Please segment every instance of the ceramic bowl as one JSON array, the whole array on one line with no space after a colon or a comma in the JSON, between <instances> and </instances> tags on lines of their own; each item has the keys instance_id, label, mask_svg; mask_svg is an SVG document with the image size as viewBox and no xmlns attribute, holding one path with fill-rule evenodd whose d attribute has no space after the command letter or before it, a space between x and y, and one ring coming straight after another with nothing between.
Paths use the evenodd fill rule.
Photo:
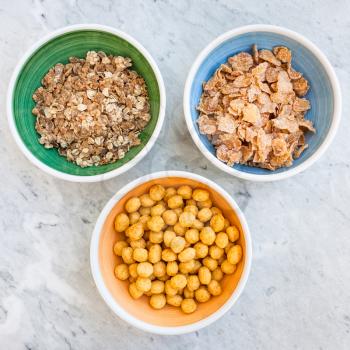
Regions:
<instances>
[{"instance_id":1,"label":"ceramic bowl","mask_svg":"<svg viewBox=\"0 0 350 350\"><path fill-rule=\"evenodd\" d=\"M251 240L248 226L243 214L231 196L217 184L201 176L190 173L177 171L169 171L150 174L142 177L128 184L115 194L102 211L98 219L91 239L90 256L92 273L98 290L103 299L115 314L132 325L145 331L161 334L180 334L195 331L210 324L222 316L232 307L240 295L246 283L250 269L252 254ZM114 229L114 220L116 215L123 211L125 202L132 196L138 196L148 191L151 186L156 183L166 187L171 186L177 187L185 184L206 189L210 192L214 204L223 210L224 215L228 218L231 223L238 226L241 233L239 242L243 249L243 258L238 265L236 272L232 275L226 275L222 281L223 293L219 296L211 298L208 302L199 305L194 313L185 315L179 308L168 306L160 310L152 309L149 305L146 295L137 300L132 299L128 292L128 282L116 279L114 272L116 264L122 260L113 254L113 246L120 236Z\"/></svg>"},{"instance_id":2,"label":"ceramic bowl","mask_svg":"<svg viewBox=\"0 0 350 350\"><path fill-rule=\"evenodd\" d=\"M334 137L340 120L341 110L341 93L337 77L331 65L323 53L311 42L300 34L284 28L268 25L251 25L232 30L220 36L210 43L199 55L193 64L188 76L185 86L183 104L187 126L194 141L205 157L218 168L230 174L244 179L256 181L269 181L287 178L304 170L320 158L330 144ZM307 133L306 140L309 146L298 159L294 161L292 166L278 169L274 171L243 165L235 165L231 167L218 160L215 155L215 150L205 135L200 134L196 121L199 115L196 107L199 102L202 91L202 85L204 81L208 81L218 67L227 61L228 57L243 51L250 51L253 44L257 44L259 49L271 49L275 46L286 46L291 49L293 57L292 64L296 70L302 72L304 76L310 83L310 89L306 97L311 102L311 110L306 114L306 118L311 120L317 130L316 134Z\"/></svg>"},{"instance_id":3,"label":"ceramic bowl","mask_svg":"<svg viewBox=\"0 0 350 350\"><path fill-rule=\"evenodd\" d=\"M113 28L95 24L89 25L85 24L71 26L60 29L46 36L30 48L18 64L13 74L8 90L7 103L8 119L11 131L19 147L29 160L41 169L50 174L66 180L81 182L91 182L109 179L126 171L139 162L148 152L156 141L164 121L165 105L165 88L161 74L154 60L145 48L129 35ZM139 146L131 148L124 158L111 164L82 168L75 164L67 161L65 157L60 156L56 149L45 149L38 141L38 135L35 129L35 118L31 112L34 105L32 97L33 93L41 84L41 80L49 69L58 62L67 63L70 56L84 57L89 50L103 51L109 54L131 57L133 64L132 69L136 70L146 81L150 100L151 112L151 120L140 135L141 142Z\"/></svg>"}]
</instances>

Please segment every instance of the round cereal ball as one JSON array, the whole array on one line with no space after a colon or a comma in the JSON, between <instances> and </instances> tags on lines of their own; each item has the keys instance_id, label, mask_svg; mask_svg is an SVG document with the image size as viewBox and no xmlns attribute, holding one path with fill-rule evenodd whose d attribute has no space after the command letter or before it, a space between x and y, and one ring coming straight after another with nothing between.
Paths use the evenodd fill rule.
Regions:
<instances>
[{"instance_id":1,"label":"round cereal ball","mask_svg":"<svg viewBox=\"0 0 350 350\"><path fill-rule=\"evenodd\" d=\"M170 296L173 296L177 294L178 293L178 289L173 287L171 283L171 280L167 280L165 283L165 293Z\"/></svg>"},{"instance_id":2,"label":"round cereal ball","mask_svg":"<svg viewBox=\"0 0 350 350\"><path fill-rule=\"evenodd\" d=\"M231 247L232 247L235 245L231 242L229 242L225 248L225 253L227 254Z\"/></svg>"},{"instance_id":3,"label":"round cereal ball","mask_svg":"<svg viewBox=\"0 0 350 350\"><path fill-rule=\"evenodd\" d=\"M230 241L233 242L235 242L239 237L239 231L237 227L235 226L229 226L226 230L226 232Z\"/></svg>"},{"instance_id":4,"label":"round cereal ball","mask_svg":"<svg viewBox=\"0 0 350 350\"><path fill-rule=\"evenodd\" d=\"M235 246L231 247L227 254L227 260L233 265L237 264L241 259L242 257L242 249L240 245L233 245Z\"/></svg>"},{"instance_id":5,"label":"round cereal ball","mask_svg":"<svg viewBox=\"0 0 350 350\"><path fill-rule=\"evenodd\" d=\"M204 223L210 220L212 216L212 213L210 209L208 208L203 208L200 210L199 211L197 216L200 221Z\"/></svg>"},{"instance_id":6,"label":"round cereal ball","mask_svg":"<svg viewBox=\"0 0 350 350\"><path fill-rule=\"evenodd\" d=\"M199 302L203 303L208 301L209 300L211 296L209 292L205 286L200 286L195 292L195 299Z\"/></svg>"},{"instance_id":7,"label":"round cereal ball","mask_svg":"<svg viewBox=\"0 0 350 350\"><path fill-rule=\"evenodd\" d=\"M122 254L121 256L123 260L126 264L131 264L135 262L133 258L133 249L130 247L124 247L122 250Z\"/></svg>"},{"instance_id":8,"label":"round cereal ball","mask_svg":"<svg viewBox=\"0 0 350 350\"><path fill-rule=\"evenodd\" d=\"M210 209L212 213L212 215L221 214L222 214L222 213L221 209L220 209L216 207L211 207Z\"/></svg>"},{"instance_id":9,"label":"round cereal ball","mask_svg":"<svg viewBox=\"0 0 350 350\"><path fill-rule=\"evenodd\" d=\"M173 229L177 235L184 236L186 231L186 228L183 226L178 222L179 223L176 223L173 227Z\"/></svg>"},{"instance_id":10,"label":"round cereal ball","mask_svg":"<svg viewBox=\"0 0 350 350\"><path fill-rule=\"evenodd\" d=\"M206 266L210 271L214 271L218 266L218 264L217 260L216 260L211 257L208 256L206 257L202 260L204 266Z\"/></svg>"},{"instance_id":11,"label":"round cereal ball","mask_svg":"<svg viewBox=\"0 0 350 350\"><path fill-rule=\"evenodd\" d=\"M199 240L199 233L198 229L190 228L192 229L187 230L185 234L185 238L188 243L193 244L198 242Z\"/></svg>"},{"instance_id":12,"label":"round cereal ball","mask_svg":"<svg viewBox=\"0 0 350 350\"><path fill-rule=\"evenodd\" d=\"M209 192L203 189L195 189L193 192L192 197L195 201L200 202L202 202L208 200L210 195L209 196Z\"/></svg>"},{"instance_id":13,"label":"round cereal ball","mask_svg":"<svg viewBox=\"0 0 350 350\"><path fill-rule=\"evenodd\" d=\"M185 206L183 211L185 212L189 212L193 214L196 217L198 213L198 209L196 205L187 205Z\"/></svg>"},{"instance_id":14,"label":"round cereal ball","mask_svg":"<svg viewBox=\"0 0 350 350\"><path fill-rule=\"evenodd\" d=\"M197 207L197 203L196 201L192 199L188 199L187 201L186 199L186 206L193 206Z\"/></svg>"},{"instance_id":15,"label":"round cereal ball","mask_svg":"<svg viewBox=\"0 0 350 350\"><path fill-rule=\"evenodd\" d=\"M178 272L179 267L176 261L171 261L167 263L166 269L166 273L170 276L175 276Z\"/></svg>"},{"instance_id":16,"label":"round cereal ball","mask_svg":"<svg viewBox=\"0 0 350 350\"><path fill-rule=\"evenodd\" d=\"M163 231L156 232L152 231L149 234L149 242L153 243L154 244L159 244L163 242L163 239L164 235Z\"/></svg>"},{"instance_id":17,"label":"round cereal ball","mask_svg":"<svg viewBox=\"0 0 350 350\"><path fill-rule=\"evenodd\" d=\"M123 232L128 228L130 223L129 221L129 217L124 213L121 213L116 216L114 226L116 231L119 232Z\"/></svg>"},{"instance_id":18,"label":"round cereal ball","mask_svg":"<svg viewBox=\"0 0 350 350\"><path fill-rule=\"evenodd\" d=\"M191 260L195 258L196 254L196 250L194 248L190 247L185 249L180 253L179 252L178 258L180 262L186 262Z\"/></svg>"},{"instance_id":19,"label":"round cereal ball","mask_svg":"<svg viewBox=\"0 0 350 350\"><path fill-rule=\"evenodd\" d=\"M216 235L214 231L211 227L207 226L208 227L204 227L200 232L200 238L201 242L207 245L209 245L213 244L216 238Z\"/></svg>"},{"instance_id":20,"label":"round cereal ball","mask_svg":"<svg viewBox=\"0 0 350 350\"><path fill-rule=\"evenodd\" d=\"M136 279L138 276L137 272L137 268L138 264L137 263L133 263L128 266L129 275L133 278Z\"/></svg>"},{"instance_id":21,"label":"round cereal ball","mask_svg":"<svg viewBox=\"0 0 350 350\"><path fill-rule=\"evenodd\" d=\"M148 255L148 259L153 265L161 260L162 249L160 245L158 244L154 244L149 248Z\"/></svg>"},{"instance_id":22,"label":"round cereal ball","mask_svg":"<svg viewBox=\"0 0 350 350\"><path fill-rule=\"evenodd\" d=\"M177 190L177 192L182 198L187 199L191 199L192 195L192 188L190 186L186 185L181 185Z\"/></svg>"},{"instance_id":23,"label":"round cereal ball","mask_svg":"<svg viewBox=\"0 0 350 350\"><path fill-rule=\"evenodd\" d=\"M185 313L187 314L192 313L197 310L197 305L194 299L183 299L181 303L181 310Z\"/></svg>"},{"instance_id":24,"label":"round cereal ball","mask_svg":"<svg viewBox=\"0 0 350 350\"><path fill-rule=\"evenodd\" d=\"M180 236L178 236L173 238L170 244L170 248L172 249L174 253L178 254L179 253L184 249L186 242L184 238Z\"/></svg>"},{"instance_id":25,"label":"round cereal ball","mask_svg":"<svg viewBox=\"0 0 350 350\"><path fill-rule=\"evenodd\" d=\"M162 281L156 280L151 282L151 287L150 292L153 294L159 294L164 292L164 282Z\"/></svg>"},{"instance_id":26,"label":"round cereal ball","mask_svg":"<svg viewBox=\"0 0 350 350\"><path fill-rule=\"evenodd\" d=\"M190 291L194 291L198 289L200 286L200 281L198 276L196 275L189 275L187 279L187 287Z\"/></svg>"},{"instance_id":27,"label":"round cereal ball","mask_svg":"<svg viewBox=\"0 0 350 350\"><path fill-rule=\"evenodd\" d=\"M129 220L131 225L137 223L139 221L140 217L140 213L136 211L137 212L130 213L129 216Z\"/></svg>"},{"instance_id":28,"label":"round cereal ball","mask_svg":"<svg viewBox=\"0 0 350 350\"><path fill-rule=\"evenodd\" d=\"M221 286L219 282L215 280L211 280L209 284L208 285L208 290L211 295L216 296L220 295L222 291L222 290Z\"/></svg>"},{"instance_id":29,"label":"round cereal ball","mask_svg":"<svg viewBox=\"0 0 350 350\"><path fill-rule=\"evenodd\" d=\"M136 197L132 197L126 202L125 206L125 210L129 213L135 212L140 208L141 204L140 198Z\"/></svg>"},{"instance_id":30,"label":"round cereal ball","mask_svg":"<svg viewBox=\"0 0 350 350\"><path fill-rule=\"evenodd\" d=\"M166 209L164 205L162 204L156 204L155 206L151 207L151 216L162 216L162 215L165 211Z\"/></svg>"},{"instance_id":31,"label":"round cereal ball","mask_svg":"<svg viewBox=\"0 0 350 350\"><path fill-rule=\"evenodd\" d=\"M192 226L196 218L194 214L190 212L183 212L179 217L179 222L181 226L188 228Z\"/></svg>"},{"instance_id":32,"label":"round cereal ball","mask_svg":"<svg viewBox=\"0 0 350 350\"><path fill-rule=\"evenodd\" d=\"M172 287L178 290L179 289L185 288L187 284L187 279L185 275L181 274L177 274L171 278L170 281Z\"/></svg>"},{"instance_id":33,"label":"round cereal ball","mask_svg":"<svg viewBox=\"0 0 350 350\"><path fill-rule=\"evenodd\" d=\"M147 262L142 262L138 264L137 268L137 272L138 276L148 278L146 277L150 277L153 273L153 266L151 263Z\"/></svg>"},{"instance_id":34,"label":"round cereal ball","mask_svg":"<svg viewBox=\"0 0 350 350\"><path fill-rule=\"evenodd\" d=\"M166 304L166 298L164 294L155 294L151 296L149 302L152 308L157 309L162 309Z\"/></svg>"},{"instance_id":35,"label":"round cereal ball","mask_svg":"<svg viewBox=\"0 0 350 350\"><path fill-rule=\"evenodd\" d=\"M224 254L221 258L217 260L219 266L220 265L221 265L224 260L226 259L226 255Z\"/></svg>"},{"instance_id":36,"label":"round cereal ball","mask_svg":"<svg viewBox=\"0 0 350 350\"><path fill-rule=\"evenodd\" d=\"M196 252L196 258L197 258L201 259L206 257L208 254L209 249L207 245L201 242L199 242L194 245L194 248Z\"/></svg>"},{"instance_id":37,"label":"round cereal ball","mask_svg":"<svg viewBox=\"0 0 350 350\"><path fill-rule=\"evenodd\" d=\"M194 260L190 260L185 262L180 262L179 267L180 272L184 274L188 274L189 273L194 269L195 265L195 261Z\"/></svg>"},{"instance_id":38,"label":"round cereal ball","mask_svg":"<svg viewBox=\"0 0 350 350\"><path fill-rule=\"evenodd\" d=\"M209 198L208 200L200 202L197 203L198 208L200 209L207 208L211 208L212 206L212 202Z\"/></svg>"},{"instance_id":39,"label":"round cereal ball","mask_svg":"<svg viewBox=\"0 0 350 350\"><path fill-rule=\"evenodd\" d=\"M198 273L199 268L202 266L201 262L198 260L194 260L194 266L192 271L190 272L193 273Z\"/></svg>"},{"instance_id":40,"label":"round cereal ball","mask_svg":"<svg viewBox=\"0 0 350 350\"><path fill-rule=\"evenodd\" d=\"M209 199L205 201L198 202L198 205L199 209L206 208L210 208L212 207L212 203L211 199Z\"/></svg>"},{"instance_id":41,"label":"round cereal ball","mask_svg":"<svg viewBox=\"0 0 350 350\"><path fill-rule=\"evenodd\" d=\"M212 271L212 280L221 281L223 277L223 273L220 267L217 267L216 269Z\"/></svg>"},{"instance_id":42,"label":"round cereal ball","mask_svg":"<svg viewBox=\"0 0 350 350\"><path fill-rule=\"evenodd\" d=\"M159 201L163 199L165 195L166 191L164 187L158 184L154 185L150 188L149 193L150 198L155 201Z\"/></svg>"},{"instance_id":43,"label":"round cereal ball","mask_svg":"<svg viewBox=\"0 0 350 350\"><path fill-rule=\"evenodd\" d=\"M152 199L151 198L149 194L144 194L139 197L140 198L140 202L143 208L144 207L149 208L155 205L155 201Z\"/></svg>"},{"instance_id":44,"label":"round cereal ball","mask_svg":"<svg viewBox=\"0 0 350 350\"><path fill-rule=\"evenodd\" d=\"M225 219L222 214L214 214L210 221L210 225L215 232L219 232L223 230L225 225Z\"/></svg>"},{"instance_id":45,"label":"round cereal ball","mask_svg":"<svg viewBox=\"0 0 350 350\"><path fill-rule=\"evenodd\" d=\"M126 231L126 235L132 240L138 240L142 238L144 231L142 223L136 223L132 225L128 227L128 228Z\"/></svg>"},{"instance_id":46,"label":"round cereal ball","mask_svg":"<svg viewBox=\"0 0 350 350\"><path fill-rule=\"evenodd\" d=\"M194 291L190 291L186 286L183 291L183 294L185 298L193 298L194 296Z\"/></svg>"},{"instance_id":47,"label":"round cereal ball","mask_svg":"<svg viewBox=\"0 0 350 350\"><path fill-rule=\"evenodd\" d=\"M196 219L193 224L192 227L193 228L199 230L200 230L204 227L204 223L197 219Z\"/></svg>"},{"instance_id":48,"label":"round cereal ball","mask_svg":"<svg viewBox=\"0 0 350 350\"><path fill-rule=\"evenodd\" d=\"M236 269L236 265L231 264L228 260L224 260L222 264L221 265L221 269L224 274L232 274L234 273Z\"/></svg>"},{"instance_id":49,"label":"round cereal ball","mask_svg":"<svg viewBox=\"0 0 350 350\"><path fill-rule=\"evenodd\" d=\"M178 295L170 296L172 295L166 295L166 299L168 304L172 306L178 307L180 306L183 299L182 296Z\"/></svg>"},{"instance_id":50,"label":"round cereal ball","mask_svg":"<svg viewBox=\"0 0 350 350\"><path fill-rule=\"evenodd\" d=\"M177 255L169 248L167 248L162 251L162 260L168 262L172 261L176 261L177 257Z\"/></svg>"},{"instance_id":51,"label":"round cereal ball","mask_svg":"<svg viewBox=\"0 0 350 350\"><path fill-rule=\"evenodd\" d=\"M148 296L149 298L152 294L150 289L148 292L144 292L144 295Z\"/></svg>"},{"instance_id":52,"label":"round cereal ball","mask_svg":"<svg viewBox=\"0 0 350 350\"><path fill-rule=\"evenodd\" d=\"M125 280L129 278L129 273L128 266L125 264L120 264L116 266L115 270L115 274L117 278L121 280Z\"/></svg>"},{"instance_id":53,"label":"round cereal ball","mask_svg":"<svg viewBox=\"0 0 350 350\"><path fill-rule=\"evenodd\" d=\"M130 245L133 249L140 248L145 248L146 246L146 242L142 237L141 239L133 241L134 240L130 240Z\"/></svg>"},{"instance_id":54,"label":"round cereal ball","mask_svg":"<svg viewBox=\"0 0 350 350\"><path fill-rule=\"evenodd\" d=\"M216 245L212 245L209 249L209 254L212 258L217 260L221 258L224 254L224 249L219 247Z\"/></svg>"},{"instance_id":55,"label":"round cereal ball","mask_svg":"<svg viewBox=\"0 0 350 350\"><path fill-rule=\"evenodd\" d=\"M176 237L176 233L175 232L170 230L166 230L164 233L163 240L164 240L164 244L166 247L170 247L171 241Z\"/></svg>"},{"instance_id":56,"label":"round cereal ball","mask_svg":"<svg viewBox=\"0 0 350 350\"><path fill-rule=\"evenodd\" d=\"M215 242L217 246L224 249L227 245L229 241L228 236L225 232L219 232L216 236Z\"/></svg>"},{"instance_id":57,"label":"round cereal ball","mask_svg":"<svg viewBox=\"0 0 350 350\"><path fill-rule=\"evenodd\" d=\"M152 231L157 232L161 231L165 224L163 219L161 216L157 215L158 216L152 216L147 223L148 228Z\"/></svg>"},{"instance_id":58,"label":"round cereal ball","mask_svg":"<svg viewBox=\"0 0 350 350\"><path fill-rule=\"evenodd\" d=\"M151 212L151 207L141 207L139 210L139 212L141 215L142 216L150 216Z\"/></svg>"},{"instance_id":59,"label":"round cereal ball","mask_svg":"<svg viewBox=\"0 0 350 350\"><path fill-rule=\"evenodd\" d=\"M128 243L127 242L123 240L124 241L117 241L114 246L113 250L114 250L115 255L120 256L122 255L122 249L126 247L128 247Z\"/></svg>"},{"instance_id":60,"label":"round cereal ball","mask_svg":"<svg viewBox=\"0 0 350 350\"><path fill-rule=\"evenodd\" d=\"M166 224L172 226L176 224L178 220L178 217L175 211L170 209L169 210L165 210L162 214L162 217L165 223Z\"/></svg>"},{"instance_id":61,"label":"round cereal ball","mask_svg":"<svg viewBox=\"0 0 350 350\"><path fill-rule=\"evenodd\" d=\"M148 228L147 223L150 218L150 216L148 215L142 215L141 217L140 215L139 223L141 223L143 227L144 230L147 230Z\"/></svg>"},{"instance_id":62,"label":"round cereal ball","mask_svg":"<svg viewBox=\"0 0 350 350\"><path fill-rule=\"evenodd\" d=\"M200 282L204 285L208 285L211 280L211 273L207 266L203 266L199 268L198 275Z\"/></svg>"},{"instance_id":63,"label":"round cereal ball","mask_svg":"<svg viewBox=\"0 0 350 350\"><path fill-rule=\"evenodd\" d=\"M183 206L183 198L179 195L175 195L171 197L170 197L167 202L168 206L170 209L174 209L179 208Z\"/></svg>"},{"instance_id":64,"label":"round cereal ball","mask_svg":"<svg viewBox=\"0 0 350 350\"><path fill-rule=\"evenodd\" d=\"M158 281L159 280L164 282L170 279L170 275L169 277L166 273L164 276L158 277Z\"/></svg>"},{"instance_id":65,"label":"round cereal ball","mask_svg":"<svg viewBox=\"0 0 350 350\"><path fill-rule=\"evenodd\" d=\"M133 252L133 259L138 262L144 262L148 260L148 251L146 249L142 248L135 248Z\"/></svg>"},{"instance_id":66,"label":"round cereal ball","mask_svg":"<svg viewBox=\"0 0 350 350\"><path fill-rule=\"evenodd\" d=\"M143 292L148 292L151 288L152 283L150 279L149 278L139 277L136 280L136 285L137 289Z\"/></svg>"},{"instance_id":67,"label":"round cereal ball","mask_svg":"<svg viewBox=\"0 0 350 350\"><path fill-rule=\"evenodd\" d=\"M166 275L166 265L163 261L159 261L153 265L153 272L154 276L158 278L162 277Z\"/></svg>"},{"instance_id":68,"label":"round cereal ball","mask_svg":"<svg viewBox=\"0 0 350 350\"><path fill-rule=\"evenodd\" d=\"M183 210L182 207L177 208L173 209L175 213L176 213L178 217L182 214Z\"/></svg>"},{"instance_id":69,"label":"round cereal ball","mask_svg":"<svg viewBox=\"0 0 350 350\"><path fill-rule=\"evenodd\" d=\"M165 191L165 195L163 199L166 203L167 202L169 198L177 194L177 190L173 187L167 187Z\"/></svg>"},{"instance_id":70,"label":"round cereal ball","mask_svg":"<svg viewBox=\"0 0 350 350\"><path fill-rule=\"evenodd\" d=\"M135 282L130 284L129 285L129 294L130 294L132 298L136 299L140 298L143 294L143 292L138 289Z\"/></svg>"}]
</instances>

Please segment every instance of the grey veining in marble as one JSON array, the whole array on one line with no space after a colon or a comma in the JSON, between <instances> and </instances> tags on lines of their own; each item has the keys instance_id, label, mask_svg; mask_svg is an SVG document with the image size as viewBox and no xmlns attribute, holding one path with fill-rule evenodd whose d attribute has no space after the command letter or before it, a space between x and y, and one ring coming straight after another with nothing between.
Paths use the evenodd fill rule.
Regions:
<instances>
[{"instance_id":1,"label":"grey veining in marble","mask_svg":"<svg viewBox=\"0 0 350 350\"><path fill-rule=\"evenodd\" d=\"M0 156L1 160L0 213L0 349L8 350L27 349L153 349L319 349L345 350L350 348L350 177L349 117L350 105L347 96L350 86L350 2L346 0L328 1L281 0L193 1L31 0L0 0ZM232 194L245 212L252 231L254 256L250 278L243 294L233 309L218 322L196 333L174 337L151 335L135 329L114 316L98 295L91 277L89 263L89 242L94 223L103 205L118 189L129 181L149 172L171 168L192 171L214 179ZM154 56L164 77L168 101L165 124L159 140L149 155L127 174L103 183L80 185L61 181L45 174L30 164L17 148L8 130L5 111L5 95L10 76L17 62L28 46L53 29L72 24L91 22L110 25L127 32L140 41ZM266 23L286 26L305 35L322 49L335 67L344 92L343 120L335 141L322 159L304 173L282 182L261 184L242 181L221 173L203 158L192 142L186 128L181 107L184 82L191 64L200 50L219 34L232 28L251 23Z\"/></svg>"}]
</instances>

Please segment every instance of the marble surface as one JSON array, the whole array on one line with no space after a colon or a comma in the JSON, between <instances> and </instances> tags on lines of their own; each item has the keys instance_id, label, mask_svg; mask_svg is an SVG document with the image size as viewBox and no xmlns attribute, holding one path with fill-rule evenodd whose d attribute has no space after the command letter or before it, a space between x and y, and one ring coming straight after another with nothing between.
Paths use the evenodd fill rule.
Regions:
<instances>
[{"instance_id":1,"label":"marble surface","mask_svg":"<svg viewBox=\"0 0 350 350\"><path fill-rule=\"evenodd\" d=\"M144 1L64 0L58 1L36 0L0 0L0 155L1 159L0 216L0 349L25 349L194 349L350 349L350 211L350 193L349 100L344 92L343 120L335 141L322 159L304 173L282 182L261 184L242 181L221 173L204 159L194 145L186 129L181 106L185 78L192 62L201 49L222 32L246 24L267 23L285 26L304 34L322 49L335 67L345 93L350 89L349 47L350 37L350 4L347 0L327 1L299 1L283 2L278 0L196 1ZM243 294L232 310L216 323L196 333L175 337L151 335L135 329L114 316L98 295L91 276L89 264L89 242L94 223L102 207L116 191L130 180L150 172L171 168L195 172L215 180L232 194L246 214L252 232L254 256L250 278ZM149 155L127 174L103 183L79 185L58 180L45 174L30 164L15 145L7 126L5 110L5 95L10 76L16 63L28 46L53 29L72 24L90 22L111 25L127 32L140 41L151 53L159 65L166 84L168 101L165 124L158 142Z\"/></svg>"}]
</instances>

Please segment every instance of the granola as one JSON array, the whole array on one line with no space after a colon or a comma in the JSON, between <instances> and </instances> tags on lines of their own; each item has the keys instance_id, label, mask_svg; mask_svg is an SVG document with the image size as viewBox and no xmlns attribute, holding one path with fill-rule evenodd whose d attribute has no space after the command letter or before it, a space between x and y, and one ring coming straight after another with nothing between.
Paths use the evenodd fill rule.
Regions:
<instances>
[{"instance_id":1,"label":"granola","mask_svg":"<svg viewBox=\"0 0 350 350\"><path fill-rule=\"evenodd\" d=\"M298 72L292 68L292 53L287 47L281 46L274 47L272 51L264 49L258 50L257 46L253 45L251 54L247 52L242 52L228 58L227 62L218 68L211 79L203 84L203 92L197 109L200 113L197 121L200 133L206 135L215 148L217 158L230 166L237 163L274 170L278 168L292 165L294 159L298 158L308 146L305 142L305 133L309 131L316 132L311 121L304 118L311 106L309 101L304 97L309 89L308 81Z\"/></svg>"},{"instance_id":2,"label":"granola","mask_svg":"<svg viewBox=\"0 0 350 350\"><path fill-rule=\"evenodd\" d=\"M42 86L35 91L33 98L36 104L32 112L36 117L36 130L40 135L39 142L47 148L57 148L60 155L66 157L68 161L73 162L82 167L94 166L111 163L123 158L129 149L140 144L140 133L146 126L150 120L150 108L147 89L144 79L131 69L132 63L130 58L118 56L107 55L103 52L89 51L83 59L71 57L66 65L59 63L49 70L42 80Z\"/></svg>"}]
</instances>

